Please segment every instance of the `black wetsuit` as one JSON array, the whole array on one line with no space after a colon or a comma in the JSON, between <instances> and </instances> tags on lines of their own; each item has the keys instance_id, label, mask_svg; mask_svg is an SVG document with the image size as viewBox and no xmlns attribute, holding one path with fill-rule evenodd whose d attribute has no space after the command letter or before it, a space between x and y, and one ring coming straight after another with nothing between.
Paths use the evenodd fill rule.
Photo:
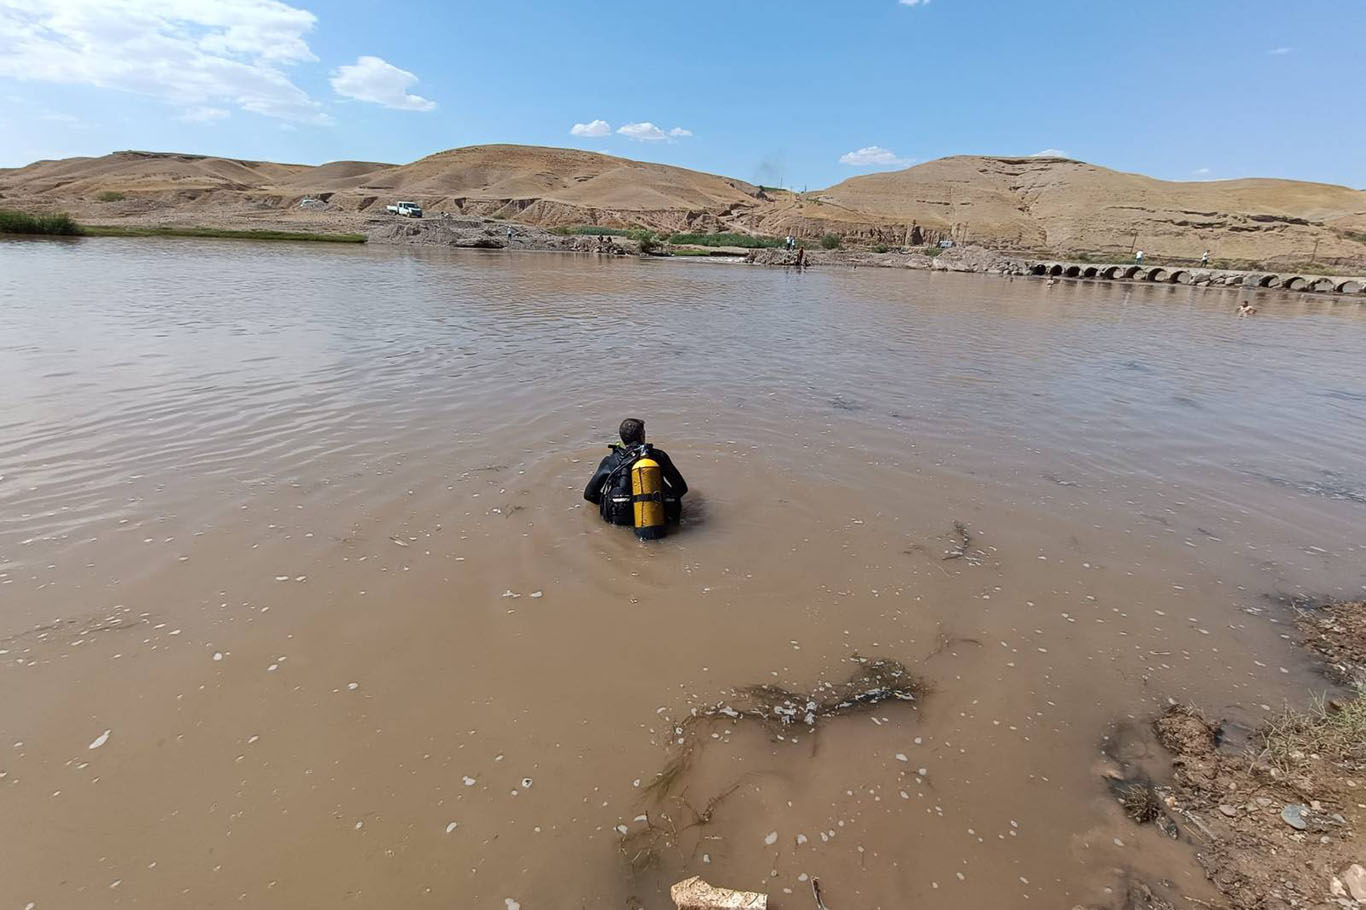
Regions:
<instances>
[{"instance_id":1,"label":"black wetsuit","mask_svg":"<svg viewBox=\"0 0 1366 910\"><path fill-rule=\"evenodd\" d=\"M640 448L614 444L611 453L604 457L584 490L584 499L598 505L603 519L612 524L629 526L634 524L634 511L631 500L631 487L630 466L641 453ZM681 515L681 499L689 487L665 451L646 444L648 456L659 463L665 490L665 516L668 521L677 522Z\"/></svg>"}]
</instances>

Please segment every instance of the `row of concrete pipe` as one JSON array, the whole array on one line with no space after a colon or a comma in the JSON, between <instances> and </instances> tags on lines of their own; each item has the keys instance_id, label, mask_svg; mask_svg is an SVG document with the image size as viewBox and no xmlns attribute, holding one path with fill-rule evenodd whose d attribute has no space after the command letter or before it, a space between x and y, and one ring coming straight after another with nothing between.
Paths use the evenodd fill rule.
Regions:
<instances>
[{"instance_id":1,"label":"row of concrete pipe","mask_svg":"<svg viewBox=\"0 0 1366 910\"><path fill-rule=\"evenodd\" d=\"M1240 271L1137 265L1100 265L1060 262L1041 262L1030 265L1029 274L1037 276L1082 279L1143 281L1157 283L1255 288L1342 294L1366 294L1366 278L1354 277L1261 273Z\"/></svg>"}]
</instances>

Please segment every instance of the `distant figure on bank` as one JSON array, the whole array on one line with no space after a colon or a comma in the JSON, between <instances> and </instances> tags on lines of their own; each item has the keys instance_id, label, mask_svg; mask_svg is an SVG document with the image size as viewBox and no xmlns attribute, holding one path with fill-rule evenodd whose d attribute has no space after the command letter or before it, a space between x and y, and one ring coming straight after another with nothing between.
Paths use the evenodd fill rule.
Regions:
<instances>
[{"instance_id":1,"label":"distant figure on bank","mask_svg":"<svg viewBox=\"0 0 1366 910\"><path fill-rule=\"evenodd\" d=\"M1135 253L1135 260L1136 264L1141 266L1143 262L1144 254L1143 250L1137 250Z\"/></svg>"},{"instance_id":2,"label":"distant figure on bank","mask_svg":"<svg viewBox=\"0 0 1366 910\"><path fill-rule=\"evenodd\" d=\"M602 519L613 525L636 526L637 536L646 539L663 536L664 525L679 522L681 515L681 499L688 490L685 480L665 452L645 442L645 421L628 417L620 423L619 434L622 442L610 445L611 452L603 458L584 490L584 499L598 505ZM640 488L655 485L659 488L653 490Z\"/></svg>"},{"instance_id":3,"label":"distant figure on bank","mask_svg":"<svg viewBox=\"0 0 1366 910\"><path fill-rule=\"evenodd\" d=\"M793 236L789 233L785 239L785 248L790 251L794 248L795 242Z\"/></svg>"},{"instance_id":4,"label":"distant figure on bank","mask_svg":"<svg viewBox=\"0 0 1366 910\"><path fill-rule=\"evenodd\" d=\"M509 243L512 241L514 232L511 226L508 226L506 230L506 238Z\"/></svg>"},{"instance_id":5,"label":"distant figure on bank","mask_svg":"<svg viewBox=\"0 0 1366 910\"><path fill-rule=\"evenodd\" d=\"M1237 312L1240 317L1244 317L1255 314L1257 311L1255 307L1253 307L1250 301L1246 300L1239 305Z\"/></svg>"},{"instance_id":6,"label":"distant figure on bank","mask_svg":"<svg viewBox=\"0 0 1366 910\"><path fill-rule=\"evenodd\" d=\"M1201 266L1206 268L1209 264L1209 251L1205 250L1202 254L1201 259Z\"/></svg>"}]
</instances>

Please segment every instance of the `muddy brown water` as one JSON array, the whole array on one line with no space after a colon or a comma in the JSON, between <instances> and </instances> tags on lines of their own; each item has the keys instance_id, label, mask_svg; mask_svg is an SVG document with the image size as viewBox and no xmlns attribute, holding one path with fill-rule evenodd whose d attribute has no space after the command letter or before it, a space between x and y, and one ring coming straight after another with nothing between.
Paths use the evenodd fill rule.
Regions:
<instances>
[{"instance_id":1,"label":"muddy brown water","mask_svg":"<svg viewBox=\"0 0 1366 910\"><path fill-rule=\"evenodd\" d=\"M1254 319L1234 318L1235 293L882 271L793 272L707 264L396 249L114 239L0 244L0 894L9 908L667 907L667 884L688 874L771 893L775 908L814 907L807 879L818 876L830 908L1062 906L1111 900L1125 869L1167 878L1191 895L1209 897L1186 848L1124 821L1098 774L1103 736L1177 698L1244 725L1326 683L1292 646L1277 595L1360 595L1366 539L1366 322L1360 304L1268 293ZM740 686L775 682L797 690L848 677L851 654L903 660L934 686L918 704L888 703L779 740L753 725L719 725L668 801L652 803L642 791L668 758L673 723ZM692 484L686 525L656 546L601 524L579 492L620 417L640 414ZM639 871L622 854L647 827L681 829L721 793L705 825L684 830ZM973 537L955 560L955 521Z\"/></svg>"}]
</instances>

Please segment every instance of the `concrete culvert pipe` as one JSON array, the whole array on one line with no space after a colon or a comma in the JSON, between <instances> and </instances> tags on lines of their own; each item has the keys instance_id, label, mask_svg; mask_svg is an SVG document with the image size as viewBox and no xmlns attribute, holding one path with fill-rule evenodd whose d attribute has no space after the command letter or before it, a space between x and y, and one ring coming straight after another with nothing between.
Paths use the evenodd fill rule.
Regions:
<instances>
[{"instance_id":1,"label":"concrete culvert pipe","mask_svg":"<svg viewBox=\"0 0 1366 910\"><path fill-rule=\"evenodd\" d=\"M1064 276L1070 278L1076 278L1080 277L1081 269L1079 266L1072 265L1074 266L1068 266L1064 271Z\"/></svg>"},{"instance_id":2,"label":"concrete culvert pipe","mask_svg":"<svg viewBox=\"0 0 1366 910\"><path fill-rule=\"evenodd\" d=\"M1352 294L1361 293L1366 286L1360 281L1349 279L1339 284L1335 289L1339 293Z\"/></svg>"},{"instance_id":3,"label":"concrete culvert pipe","mask_svg":"<svg viewBox=\"0 0 1366 910\"><path fill-rule=\"evenodd\" d=\"M1049 269L1048 274L1053 277L1061 276L1063 273L1063 266L1056 264Z\"/></svg>"},{"instance_id":4,"label":"concrete culvert pipe","mask_svg":"<svg viewBox=\"0 0 1366 910\"><path fill-rule=\"evenodd\" d=\"M1303 277L1297 276L1293 276L1284 280L1282 286L1288 290L1303 290L1307 288L1308 282Z\"/></svg>"},{"instance_id":5,"label":"concrete culvert pipe","mask_svg":"<svg viewBox=\"0 0 1366 910\"><path fill-rule=\"evenodd\" d=\"M1097 267L1092 266L1084 269L1082 273L1082 277L1090 279L1097 277L1099 271Z\"/></svg>"},{"instance_id":6,"label":"concrete culvert pipe","mask_svg":"<svg viewBox=\"0 0 1366 910\"><path fill-rule=\"evenodd\" d=\"M1174 284L1192 284L1192 276L1190 272L1184 271L1176 271L1170 276L1169 281Z\"/></svg>"},{"instance_id":7,"label":"concrete culvert pipe","mask_svg":"<svg viewBox=\"0 0 1366 910\"><path fill-rule=\"evenodd\" d=\"M1166 280L1168 273L1166 269L1160 268L1153 268L1146 274L1146 280L1154 282L1160 282Z\"/></svg>"}]
</instances>

